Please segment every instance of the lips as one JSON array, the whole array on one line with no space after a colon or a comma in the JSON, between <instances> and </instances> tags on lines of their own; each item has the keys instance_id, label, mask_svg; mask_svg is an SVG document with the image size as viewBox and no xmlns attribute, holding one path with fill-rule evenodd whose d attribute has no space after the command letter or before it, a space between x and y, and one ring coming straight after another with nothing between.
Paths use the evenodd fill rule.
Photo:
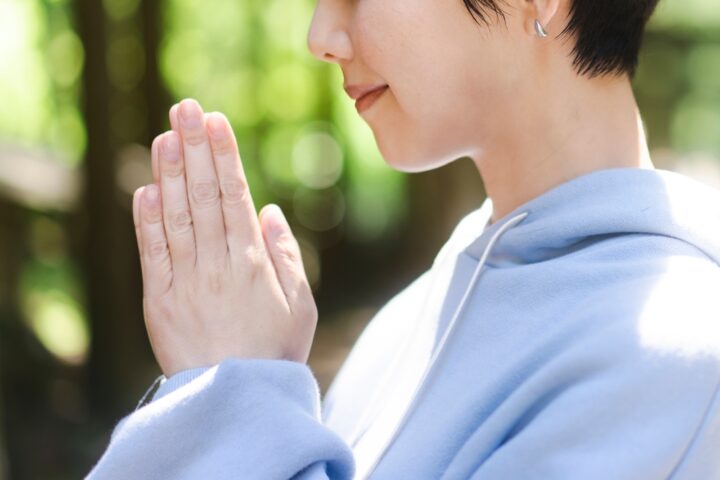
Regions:
<instances>
[{"instance_id":1,"label":"lips","mask_svg":"<svg viewBox=\"0 0 720 480\"><path fill-rule=\"evenodd\" d=\"M369 94L380 89L387 87L386 83L379 85L349 85L344 87L345 90L350 97L355 100L358 100L364 96Z\"/></svg>"},{"instance_id":2,"label":"lips","mask_svg":"<svg viewBox=\"0 0 720 480\"><path fill-rule=\"evenodd\" d=\"M384 86L370 91L356 100L356 110L360 113L367 109L376 102L378 98L380 98L389 87L388 86Z\"/></svg>"}]
</instances>

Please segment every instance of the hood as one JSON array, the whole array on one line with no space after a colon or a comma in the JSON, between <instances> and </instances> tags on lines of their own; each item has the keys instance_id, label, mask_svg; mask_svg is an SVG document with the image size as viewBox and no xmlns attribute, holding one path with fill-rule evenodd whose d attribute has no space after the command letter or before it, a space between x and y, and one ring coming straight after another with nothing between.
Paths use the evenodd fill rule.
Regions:
<instances>
[{"instance_id":1,"label":"hood","mask_svg":"<svg viewBox=\"0 0 720 480\"><path fill-rule=\"evenodd\" d=\"M496 265L526 264L550 260L608 236L631 234L650 234L671 237L694 245L720 266L720 191L682 174L662 169L614 168L592 172L572 179L527 202L477 234L477 238L464 249L467 254L478 260L487 253L487 262ZM527 214L522 220L504 231L495 245L488 245L504 225L523 213ZM487 213L492 211L492 200L487 198L481 209Z\"/></svg>"}]
</instances>

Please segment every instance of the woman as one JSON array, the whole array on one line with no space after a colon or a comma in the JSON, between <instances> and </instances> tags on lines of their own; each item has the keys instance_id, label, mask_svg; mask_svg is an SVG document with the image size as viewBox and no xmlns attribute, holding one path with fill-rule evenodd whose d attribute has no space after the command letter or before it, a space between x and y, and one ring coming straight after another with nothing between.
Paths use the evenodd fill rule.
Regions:
<instances>
[{"instance_id":1,"label":"woman","mask_svg":"<svg viewBox=\"0 0 720 480\"><path fill-rule=\"evenodd\" d=\"M231 128L222 114L204 114L197 102L187 99L171 110L172 128L152 145L156 183L135 192L134 211L143 270L145 318L154 352L164 374L157 392L117 425L108 448L89 478L398 479L720 479L720 295L720 192L678 174L653 168L631 85L643 30L657 0L458 0L451 2L404 0L318 0L307 43L316 58L337 64L344 73L346 90L373 131L383 158L394 168L408 172L426 171L466 156L474 160L489 198L459 223L429 269L386 304L372 320L338 374L320 408L317 385L306 363L318 316L295 239L277 206L265 206L257 219Z\"/></svg>"}]
</instances>

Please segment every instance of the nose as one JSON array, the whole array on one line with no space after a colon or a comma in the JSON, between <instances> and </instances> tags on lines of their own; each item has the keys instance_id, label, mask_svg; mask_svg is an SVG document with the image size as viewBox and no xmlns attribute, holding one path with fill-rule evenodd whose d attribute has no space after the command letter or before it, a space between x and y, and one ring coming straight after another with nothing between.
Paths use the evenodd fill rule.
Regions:
<instances>
[{"instance_id":1,"label":"nose","mask_svg":"<svg viewBox=\"0 0 720 480\"><path fill-rule=\"evenodd\" d=\"M347 27L350 15L348 7L349 2L342 0L318 0L307 36L307 45L311 53L321 61L339 64L351 60L353 53L351 42Z\"/></svg>"}]
</instances>

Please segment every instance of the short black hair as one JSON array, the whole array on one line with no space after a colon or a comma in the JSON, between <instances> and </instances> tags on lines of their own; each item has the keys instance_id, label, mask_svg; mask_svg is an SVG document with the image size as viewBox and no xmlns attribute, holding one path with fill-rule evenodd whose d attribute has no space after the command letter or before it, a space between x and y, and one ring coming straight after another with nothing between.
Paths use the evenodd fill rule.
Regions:
<instances>
[{"instance_id":1,"label":"short black hair","mask_svg":"<svg viewBox=\"0 0 720 480\"><path fill-rule=\"evenodd\" d=\"M659 0L572 0L570 18L566 26L558 36L575 34L577 39L573 51L573 65L579 74L591 77L609 74L621 75L626 72L632 79L637 68L639 52L645 27ZM475 20L488 24L486 13L492 14L505 21L505 13L500 5L505 0L463 0L465 6Z\"/></svg>"}]
</instances>

